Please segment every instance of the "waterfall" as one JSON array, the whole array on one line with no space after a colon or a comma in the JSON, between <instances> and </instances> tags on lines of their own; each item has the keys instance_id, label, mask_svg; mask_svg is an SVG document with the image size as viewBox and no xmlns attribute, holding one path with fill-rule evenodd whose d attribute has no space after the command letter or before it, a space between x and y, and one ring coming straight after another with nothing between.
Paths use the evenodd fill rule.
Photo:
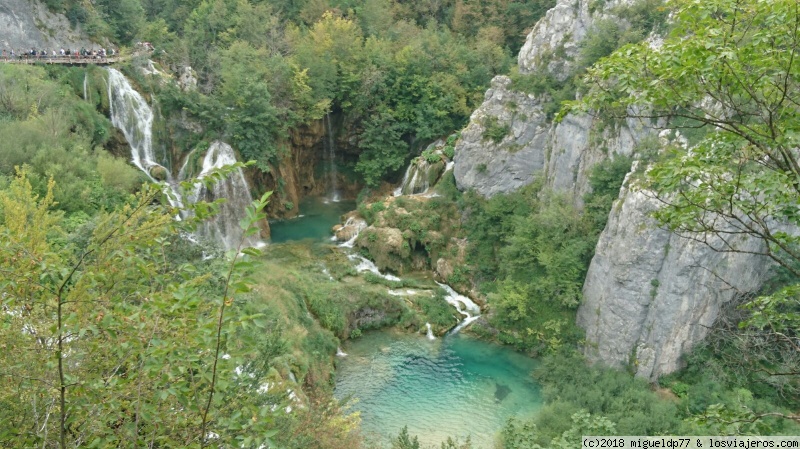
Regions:
<instances>
[{"instance_id":1,"label":"waterfall","mask_svg":"<svg viewBox=\"0 0 800 449\"><path fill-rule=\"evenodd\" d=\"M335 141L331 124L330 113L327 113L323 120L325 124L327 137L326 142L328 168L329 187L331 191L330 197L330 201L336 202L340 201L340 197L338 189L338 172L335 157Z\"/></svg>"},{"instance_id":2,"label":"waterfall","mask_svg":"<svg viewBox=\"0 0 800 449\"><path fill-rule=\"evenodd\" d=\"M373 273L387 280L392 281L398 281L402 280L398 277L390 274L382 274L374 263L368 259L360 255L356 254L348 254L348 258L352 261L358 261L358 264L355 268L357 272L361 272L368 271Z\"/></svg>"},{"instance_id":3,"label":"waterfall","mask_svg":"<svg viewBox=\"0 0 800 449\"><path fill-rule=\"evenodd\" d=\"M85 74L83 82L83 99L88 102L88 70Z\"/></svg>"},{"instance_id":4,"label":"waterfall","mask_svg":"<svg viewBox=\"0 0 800 449\"><path fill-rule=\"evenodd\" d=\"M447 294L445 300L456 308L460 314L464 315L464 320L450 332L450 335L456 334L462 329L480 317L480 307L469 298L456 292L448 285L436 282Z\"/></svg>"},{"instance_id":5,"label":"waterfall","mask_svg":"<svg viewBox=\"0 0 800 449\"><path fill-rule=\"evenodd\" d=\"M347 353L343 352L344 351L340 348L342 347L337 347L336 357L344 357L348 355Z\"/></svg>"},{"instance_id":6,"label":"waterfall","mask_svg":"<svg viewBox=\"0 0 800 449\"><path fill-rule=\"evenodd\" d=\"M198 183L191 198L192 202L203 200L212 201L222 198L227 200L220 205L219 213L211 219L205 221L198 226L197 233L201 236L221 243L225 250L236 249L242 237L243 231L239 225L239 221L243 217L245 209L251 202L252 198L243 171L239 168L209 189ZM210 146L203 161L202 170L198 178L204 177L211 171L236 162L235 154L231 146L223 142L215 141ZM265 245L256 235L245 237L244 247L257 247Z\"/></svg>"},{"instance_id":7,"label":"waterfall","mask_svg":"<svg viewBox=\"0 0 800 449\"><path fill-rule=\"evenodd\" d=\"M169 169L157 162L154 150L152 131L154 120L154 113L143 97L134 89L122 73L112 68L108 68L108 89L110 113L112 124L122 131L131 149L131 161L153 181L165 180L171 192L168 196L172 205L181 208L183 203L181 193ZM198 235L218 242L225 250L236 248L242 236L242 231L239 222L252 199L243 171L239 168L227 178L215 184L210 190L198 183L188 199L193 202L202 200L211 201L222 198L227 199L220 207L219 214L198 226ZM215 141L210 146L205 156L200 177L206 176L210 171L236 162L235 154L232 148L226 143ZM245 238L245 245L250 247L263 245L256 235ZM186 157L177 181L184 180L191 154ZM191 235L186 237L194 242Z\"/></svg>"},{"instance_id":8,"label":"waterfall","mask_svg":"<svg viewBox=\"0 0 800 449\"><path fill-rule=\"evenodd\" d=\"M426 335L429 340L435 340L436 338L432 332L432 328L430 323L426 321L426 325L427 331Z\"/></svg>"},{"instance_id":9,"label":"waterfall","mask_svg":"<svg viewBox=\"0 0 800 449\"><path fill-rule=\"evenodd\" d=\"M154 181L153 172L157 169L169 178L169 171L156 161L152 139L152 127L154 120L154 115L152 110L145 100L131 85L122 73L112 68L108 68L109 92L109 105L112 124L122 131L131 149L132 163L144 172Z\"/></svg>"},{"instance_id":10,"label":"waterfall","mask_svg":"<svg viewBox=\"0 0 800 449\"><path fill-rule=\"evenodd\" d=\"M400 186L395 189L393 193L394 196L424 194L439 180L444 172L452 167L452 162L446 162L446 158L430 162L423 157L417 157L410 162ZM435 154L442 158L444 157L440 150L436 150Z\"/></svg>"},{"instance_id":11,"label":"waterfall","mask_svg":"<svg viewBox=\"0 0 800 449\"><path fill-rule=\"evenodd\" d=\"M348 240L344 242L339 245L340 247L353 248L356 240L358 237L361 231L367 227L367 223L362 219L357 219L353 217L348 217L345 223L342 227L343 229L349 227L353 229L353 234ZM336 237L334 235L334 240Z\"/></svg>"},{"instance_id":12,"label":"waterfall","mask_svg":"<svg viewBox=\"0 0 800 449\"><path fill-rule=\"evenodd\" d=\"M409 177L412 176L413 171L413 176L417 176L417 171L415 168L414 160L409 165L405 173L402 181L398 187L393 191L393 196L398 197L396 196L400 196L404 193L403 191L404 187L409 183Z\"/></svg>"}]
</instances>

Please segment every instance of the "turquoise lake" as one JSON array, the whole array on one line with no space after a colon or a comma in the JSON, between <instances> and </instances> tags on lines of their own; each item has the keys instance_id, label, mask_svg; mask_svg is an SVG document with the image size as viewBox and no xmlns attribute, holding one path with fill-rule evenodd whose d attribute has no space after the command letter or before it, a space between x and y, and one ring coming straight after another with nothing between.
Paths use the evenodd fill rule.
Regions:
<instances>
[{"instance_id":1,"label":"turquoise lake","mask_svg":"<svg viewBox=\"0 0 800 449\"><path fill-rule=\"evenodd\" d=\"M331 235L331 227L340 222L340 215L353 210L357 207L354 201L327 202L326 198L312 197L302 201L299 206L299 217L291 219L270 221L271 243L278 243L308 239L320 241L330 240Z\"/></svg>"},{"instance_id":2,"label":"turquoise lake","mask_svg":"<svg viewBox=\"0 0 800 449\"><path fill-rule=\"evenodd\" d=\"M354 398L351 411L360 411L362 432L369 442L389 447L390 441L407 424L410 435L417 435L422 446L437 445L449 436L458 437L463 441L469 434L475 448L492 448L497 433L511 416L530 417L542 404L540 389L530 375L538 362L510 349L460 335L429 340L425 336L388 331L375 331L349 342L343 349L348 355L337 360L335 396L339 399Z\"/></svg>"}]
</instances>

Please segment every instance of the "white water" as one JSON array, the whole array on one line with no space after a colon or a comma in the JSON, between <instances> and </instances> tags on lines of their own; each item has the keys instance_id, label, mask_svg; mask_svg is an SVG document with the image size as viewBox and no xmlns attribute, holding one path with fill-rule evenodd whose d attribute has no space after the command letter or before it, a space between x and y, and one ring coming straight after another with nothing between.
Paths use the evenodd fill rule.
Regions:
<instances>
[{"instance_id":1,"label":"white water","mask_svg":"<svg viewBox=\"0 0 800 449\"><path fill-rule=\"evenodd\" d=\"M226 178L216 183L212 188L208 189L198 182L191 198L193 203L201 200L212 201L222 198L227 200L220 205L219 213L211 219L203 222L198 228L197 233L201 236L221 243L226 251L237 248L243 236L243 232L239 225L239 221L244 215L245 208L253 201L242 169L237 169ZM219 141L214 141L210 146L203 161L202 170L197 178L202 178L206 176L213 170L236 163L235 153L230 145ZM256 247L263 246L263 242L255 235L244 237L243 247Z\"/></svg>"},{"instance_id":2,"label":"white water","mask_svg":"<svg viewBox=\"0 0 800 449\"><path fill-rule=\"evenodd\" d=\"M113 125L122 131L131 149L131 157L133 163L155 181L150 172L155 167L163 167L156 159L154 152L152 138L152 127L154 119L153 111L142 96L134 89L122 73L112 68L108 68L109 94L109 103L111 120ZM167 175L169 181L169 170L164 169Z\"/></svg>"},{"instance_id":3,"label":"white water","mask_svg":"<svg viewBox=\"0 0 800 449\"><path fill-rule=\"evenodd\" d=\"M459 294L448 285L436 282L447 294L445 300L452 305L465 317L463 321L450 332L451 335L457 333L462 329L480 317L480 307L467 297Z\"/></svg>"},{"instance_id":4,"label":"white water","mask_svg":"<svg viewBox=\"0 0 800 449\"><path fill-rule=\"evenodd\" d=\"M88 72L86 72L84 77L83 86L83 99L88 102Z\"/></svg>"},{"instance_id":5,"label":"white water","mask_svg":"<svg viewBox=\"0 0 800 449\"><path fill-rule=\"evenodd\" d=\"M426 322L426 325L427 331L426 335L429 340L435 340L436 338L432 332L432 330L431 326L429 322Z\"/></svg>"},{"instance_id":6,"label":"white water","mask_svg":"<svg viewBox=\"0 0 800 449\"><path fill-rule=\"evenodd\" d=\"M336 202L340 201L340 195L338 189L338 172L335 157L335 142L331 124L330 113L327 113L323 120L326 126L327 142L328 173L329 181L329 187L331 191L330 198L331 201Z\"/></svg>"},{"instance_id":7,"label":"white water","mask_svg":"<svg viewBox=\"0 0 800 449\"><path fill-rule=\"evenodd\" d=\"M336 357L344 357L348 355L348 354L344 352L341 348L342 347L337 347Z\"/></svg>"},{"instance_id":8,"label":"white water","mask_svg":"<svg viewBox=\"0 0 800 449\"><path fill-rule=\"evenodd\" d=\"M388 290L388 294L394 296L412 296L417 294L418 292L417 291L412 289L400 290L390 290L392 289Z\"/></svg>"},{"instance_id":9,"label":"white water","mask_svg":"<svg viewBox=\"0 0 800 449\"><path fill-rule=\"evenodd\" d=\"M339 245L340 247L349 248L353 248L356 240L358 237L361 231L367 227L367 225L365 221L361 219L354 219L353 217L349 217L345 222L344 227L354 227L355 231L354 235L348 240L344 242ZM333 240L336 240L336 237L334 236Z\"/></svg>"},{"instance_id":10,"label":"white water","mask_svg":"<svg viewBox=\"0 0 800 449\"><path fill-rule=\"evenodd\" d=\"M398 277L390 274L382 274L374 263L368 259L360 255L356 254L348 254L348 258L352 261L358 261L359 263L355 268L357 272L361 272L368 271L373 273L387 280L392 281L398 281L402 280Z\"/></svg>"},{"instance_id":11,"label":"white water","mask_svg":"<svg viewBox=\"0 0 800 449\"><path fill-rule=\"evenodd\" d=\"M183 199L171 172L157 161L154 150L152 132L154 113L143 97L135 90L122 73L112 68L108 68L108 86L110 113L112 124L121 130L131 148L131 161L153 181L158 182L152 175L152 169L161 168L165 176L171 204L176 207L182 207ZM243 232L239 226L239 222L252 199L243 171L239 168L227 178L215 184L213 188L207 189L198 183L188 199L194 202L202 200L213 201L222 198L226 200L220 207L220 212L216 217L203 223L197 230L197 235L216 241L226 250L237 247ZM235 152L228 144L218 141L211 144L205 156L200 177L206 176L210 171L236 162ZM247 236L243 246L256 247L265 245L257 236ZM178 180L183 180L191 153L181 167Z\"/></svg>"}]
</instances>

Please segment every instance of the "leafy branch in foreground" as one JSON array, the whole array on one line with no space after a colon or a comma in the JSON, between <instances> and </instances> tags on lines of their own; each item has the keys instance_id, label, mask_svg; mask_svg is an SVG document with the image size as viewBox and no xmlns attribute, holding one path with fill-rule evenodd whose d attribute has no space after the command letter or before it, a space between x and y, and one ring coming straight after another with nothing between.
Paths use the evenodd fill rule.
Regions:
<instances>
[{"instance_id":1,"label":"leafy branch in foreground","mask_svg":"<svg viewBox=\"0 0 800 449\"><path fill-rule=\"evenodd\" d=\"M246 249L234 253L221 276L221 261L207 261L197 265L173 262L176 246L170 241L186 223L173 221L174 212L160 207L155 200L162 195L160 187L146 186L122 208L99 216L69 235L61 227L62 215L53 211L52 182L47 194L37 197L23 169L0 194L0 379L0 439L6 447L36 447L49 448L141 446L200 447L210 443L209 435L215 435L214 444L256 447L273 435L272 406L281 402L286 394L258 392L271 366L256 349L258 333L270 324L253 308L232 299L235 294L247 290L247 273L257 252ZM268 196L253 204L244 223L250 233ZM236 371L244 366L245 374Z\"/></svg>"}]
</instances>

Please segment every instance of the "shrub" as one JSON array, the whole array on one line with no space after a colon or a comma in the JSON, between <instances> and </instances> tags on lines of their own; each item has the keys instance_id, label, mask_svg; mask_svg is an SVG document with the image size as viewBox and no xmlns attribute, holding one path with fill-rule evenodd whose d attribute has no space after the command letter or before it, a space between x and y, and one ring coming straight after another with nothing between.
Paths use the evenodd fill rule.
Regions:
<instances>
[{"instance_id":1,"label":"shrub","mask_svg":"<svg viewBox=\"0 0 800 449\"><path fill-rule=\"evenodd\" d=\"M496 144L500 143L508 134L510 130L510 126L506 124L500 125L497 117L489 116L484 119L484 131L482 135L482 140L490 140Z\"/></svg>"}]
</instances>

